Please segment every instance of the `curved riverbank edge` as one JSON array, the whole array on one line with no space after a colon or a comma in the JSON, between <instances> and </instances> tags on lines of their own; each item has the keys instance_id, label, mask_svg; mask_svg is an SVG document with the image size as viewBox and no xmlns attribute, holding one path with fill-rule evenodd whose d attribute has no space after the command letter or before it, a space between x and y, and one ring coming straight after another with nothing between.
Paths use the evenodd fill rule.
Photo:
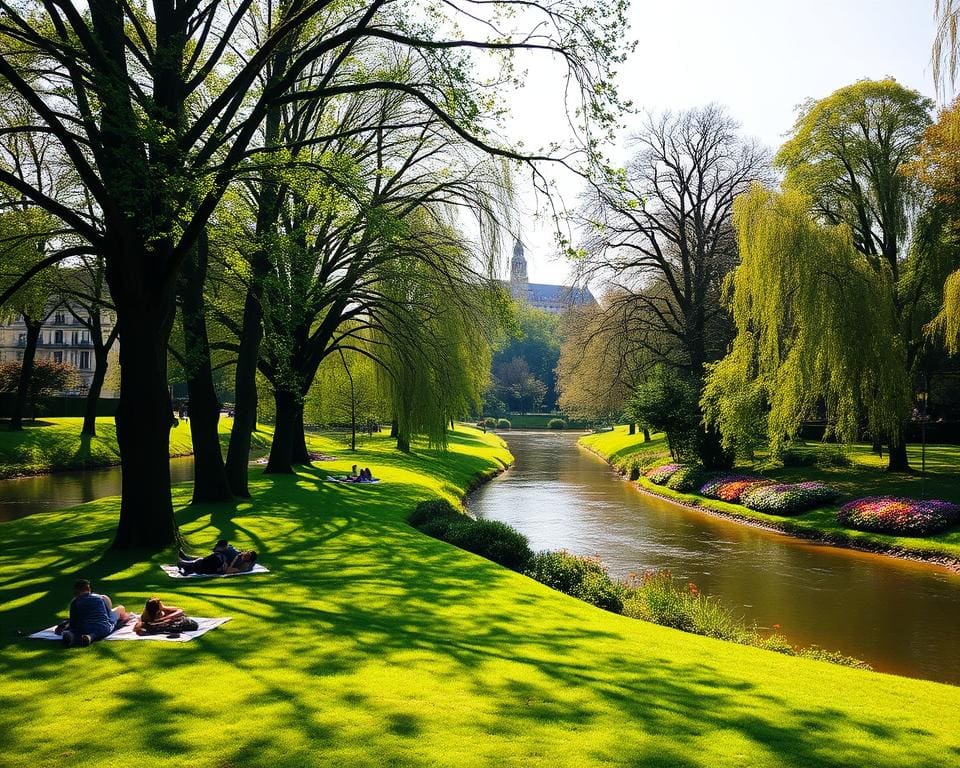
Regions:
<instances>
[{"instance_id":1,"label":"curved riverbank edge","mask_svg":"<svg viewBox=\"0 0 960 768\"><path fill-rule=\"evenodd\" d=\"M642 477L635 481L628 480L618 472L625 482L631 483L638 491L684 508L722 518L747 526L800 539L838 547L944 567L960 574L960 558L934 551L904 547L871 538L869 534L854 538L835 531L826 531L806 526L799 526L788 520L766 520L743 514L728 508L740 506L716 501L695 494L683 493L659 486ZM578 441L579 447L603 460L612 468L616 469L608 456Z\"/></svg>"}]
</instances>

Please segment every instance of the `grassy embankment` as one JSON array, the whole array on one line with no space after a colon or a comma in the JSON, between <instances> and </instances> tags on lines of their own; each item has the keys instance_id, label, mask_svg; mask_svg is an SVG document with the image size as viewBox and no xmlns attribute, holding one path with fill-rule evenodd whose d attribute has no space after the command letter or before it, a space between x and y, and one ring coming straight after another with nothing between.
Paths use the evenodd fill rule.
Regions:
<instances>
[{"instance_id":1,"label":"grassy embankment","mask_svg":"<svg viewBox=\"0 0 960 768\"><path fill-rule=\"evenodd\" d=\"M318 439L310 447L341 457L290 477L252 474L253 504L187 506L187 489L176 490L182 531L198 551L222 536L260 551L272 574L202 582L170 581L157 567L171 552L130 561L104 551L115 524L119 500L103 500L62 512L34 516L2 525L0 555L0 766L124 767L185 762L198 767L395 766L854 766L930 768L960 761L959 688L834 666L691 635L602 611L414 530L403 521L418 500L459 494L478 474L494 472L510 456L495 436L457 430L448 455L417 447L410 457L394 452L385 437L371 440L359 455ZM71 582L80 573L130 607L154 594L199 616L233 616L233 621L192 643L108 642L77 650L13 637L14 628L35 629L49 624L65 608ZM383 484L352 486L319 482L329 471L343 472L353 463L372 466Z\"/></svg>"},{"instance_id":2,"label":"grassy embankment","mask_svg":"<svg viewBox=\"0 0 960 768\"><path fill-rule=\"evenodd\" d=\"M46 418L34 423L27 422L23 431L12 432L0 425L0 479L5 478L59 471L89 469L119 464L120 459L116 436L116 426L113 418L101 418L97 420L97 435L92 438L81 435L83 419L78 417ZM192 451L190 421L181 421L170 433L170 457L191 455ZM221 444L226 447L232 420L221 418L219 426ZM256 432L253 437L253 446L262 448L269 444L267 436Z\"/></svg>"},{"instance_id":3,"label":"grassy embankment","mask_svg":"<svg viewBox=\"0 0 960 768\"><path fill-rule=\"evenodd\" d=\"M566 424L566 429L585 429L590 426L588 422L580 421L555 414L511 414L505 417L511 422L511 428L516 429L547 429L550 421L557 418L561 418Z\"/></svg>"},{"instance_id":4,"label":"grassy embankment","mask_svg":"<svg viewBox=\"0 0 960 768\"><path fill-rule=\"evenodd\" d=\"M870 445L856 445L849 449L850 466L815 466L760 469L748 464L737 466L736 471L752 472L780 482L821 481L838 489L841 494L840 502L799 515L787 517L756 512L741 505L705 498L696 494L682 493L653 483L641 476L638 483L642 488L666 498L778 529L799 536L824 539L841 545L956 563L960 561L960 525L940 534L923 537L906 537L856 531L844 527L836 521L836 511L844 502L867 496L886 495L937 498L960 502L960 447L943 445L926 446L926 476L885 473L886 462L871 451ZM651 443L644 443L641 435L628 435L626 426L619 426L614 431L582 437L580 443L617 466L622 466L638 455L660 456L666 461L669 457L664 436L658 435ZM920 468L920 446L909 446L909 455L912 466ZM818 445L807 445L807 450L817 451Z\"/></svg>"}]
</instances>

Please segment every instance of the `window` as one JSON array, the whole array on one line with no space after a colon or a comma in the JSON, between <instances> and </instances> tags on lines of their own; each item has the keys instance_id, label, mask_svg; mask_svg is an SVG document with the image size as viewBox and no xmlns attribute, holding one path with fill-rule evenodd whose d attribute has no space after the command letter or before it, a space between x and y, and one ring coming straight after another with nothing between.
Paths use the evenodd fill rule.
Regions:
<instances>
[{"instance_id":1,"label":"window","mask_svg":"<svg viewBox=\"0 0 960 768\"><path fill-rule=\"evenodd\" d=\"M58 311L55 313L54 322L56 324L63 324L66 322L65 313L62 311Z\"/></svg>"},{"instance_id":2,"label":"window","mask_svg":"<svg viewBox=\"0 0 960 768\"><path fill-rule=\"evenodd\" d=\"M53 358L54 362L59 363L63 362L63 351L55 351L53 354Z\"/></svg>"},{"instance_id":3,"label":"window","mask_svg":"<svg viewBox=\"0 0 960 768\"><path fill-rule=\"evenodd\" d=\"M87 370L90 368L89 361L90 353L87 351L83 351L79 353L79 365L78 367L82 370Z\"/></svg>"},{"instance_id":4,"label":"window","mask_svg":"<svg viewBox=\"0 0 960 768\"><path fill-rule=\"evenodd\" d=\"M70 342L74 345L78 345L79 341L79 333L78 331L74 331L73 330L71 339L73 340Z\"/></svg>"},{"instance_id":5,"label":"window","mask_svg":"<svg viewBox=\"0 0 960 768\"><path fill-rule=\"evenodd\" d=\"M62 344L64 340L64 335L62 330L56 330L54 333L54 343L58 344Z\"/></svg>"},{"instance_id":6,"label":"window","mask_svg":"<svg viewBox=\"0 0 960 768\"><path fill-rule=\"evenodd\" d=\"M26 334L21 332L18 336L18 343L17 341L18 346L25 346L26 342ZM22 352L21 357L22 359Z\"/></svg>"},{"instance_id":7,"label":"window","mask_svg":"<svg viewBox=\"0 0 960 768\"><path fill-rule=\"evenodd\" d=\"M24 353L20 351L19 350L16 354L16 358L18 361L22 361Z\"/></svg>"}]
</instances>

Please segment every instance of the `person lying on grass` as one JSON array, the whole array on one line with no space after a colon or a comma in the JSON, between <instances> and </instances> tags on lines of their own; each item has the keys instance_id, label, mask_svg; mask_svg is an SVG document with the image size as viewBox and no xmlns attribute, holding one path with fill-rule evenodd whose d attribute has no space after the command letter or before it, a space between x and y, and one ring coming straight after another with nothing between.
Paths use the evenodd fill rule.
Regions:
<instances>
[{"instance_id":1,"label":"person lying on grass","mask_svg":"<svg viewBox=\"0 0 960 768\"><path fill-rule=\"evenodd\" d=\"M152 597L147 601L138 621L134 627L134 631L139 635L158 634L173 634L199 629L196 621L186 617L183 609L173 606L164 606L158 598Z\"/></svg>"},{"instance_id":2,"label":"person lying on grass","mask_svg":"<svg viewBox=\"0 0 960 768\"><path fill-rule=\"evenodd\" d=\"M250 571L257 562L257 553L252 550L241 551L229 544L224 540L219 540L213 550L211 554L201 558L192 557L188 555L181 549L179 553L178 568L185 575L195 574L214 575L244 572Z\"/></svg>"},{"instance_id":3,"label":"person lying on grass","mask_svg":"<svg viewBox=\"0 0 960 768\"><path fill-rule=\"evenodd\" d=\"M54 630L56 634L61 635L64 647L78 646L85 647L97 640L101 640L127 623L131 617L123 605L113 606L110 596L92 593L90 581L80 578L74 585L74 595L69 608L69 619L57 625Z\"/></svg>"}]
</instances>

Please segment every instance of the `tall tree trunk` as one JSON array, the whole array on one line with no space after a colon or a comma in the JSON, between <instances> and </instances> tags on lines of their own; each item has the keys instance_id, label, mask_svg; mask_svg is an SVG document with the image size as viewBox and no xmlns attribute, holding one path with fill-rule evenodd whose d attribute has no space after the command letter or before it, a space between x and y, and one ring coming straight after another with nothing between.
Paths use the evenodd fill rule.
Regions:
<instances>
[{"instance_id":1,"label":"tall tree trunk","mask_svg":"<svg viewBox=\"0 0 960 768\"><path fill-rule=\"evenodd\" d=\"M277 389L274 393L276 416L275 428L268 462L265 472L269 474L293 474L293 452L296 418L299 397L294 393L286 390Z\"/></svg>"},{"instance_id":2,"label":"tall tree trunk","mask_svg":"<svg viewBox=\"0 0 960 768\"><path fill-rule=\"evenodd\" d=\"M179 286L185 351L186 370L191 422L190 426L194 458L194 472L193 503L230 501L233 497L227 478L219 440L220 403L214 386L205 314L204 288L208 257L208 239L205 231L184 263Z\"/></svg>"},{"instance_id":3,"label":"tall tree trunk","mask_svg":"<svg viewBox=\"0 0 960 768\"><path fill-rule=\"evenodd\" d=\"M631 421L628 426L628 434L633 436L636 432L636 425L635 423Z\"/></svg>"},{"instance_id":4,"label":"tall tree trunk","mask_svg":"<svg viewBox=\"0 0 960 768\"><path fill-rule=\"evenodd\" d=\"M93 377L86 397L84 419L81 434L92 437L96 435L96 421L100 397L106 374L108 362L108 352L101 346L95 346L94 352L95 360L95 367Z\"/></svg>"},{"instance_id":5,"label":"tall tree trunk","mask_svg":"<svg viewBox=\"0 0 960 768\"><path fill-rule=\"evenodd\" d=\"M292 442L292 460L294 464L309 466L311 465L311 460L309 452L306 445L303 404L302 399L296 410L294 420Z\"/></svg>"},{"instance_id":6,"label":"tall tree trunk","mask_svg":"<svg viewBox=\"0 0 960 768\"><path fill-rule=\"evenodd\" d=\"M901 433L901 436L890 441L889 450L887 471L892 472L910 472L910 467L907 452L907 445Z\"/></svg>"},{"instance_id":7,"label":"tall tree trunk","mask_svg":"<svg viewBox=\"0 0 960 768\"><path fill-rule=\"evenodd\" d=\"M14 405L8 428L12 431L22 431L22 422L25 409L29 398L30 382L32 377L36 350L42 325L42 320L36 320L25 317L26 329L25 346Z\"/></svg>"},{"instance_id":8,"label":"tall tree trunk","mask_svg":"<svg viewBox=\"0 0 960 768\"><path fill-rule=\"evenodd\" d=\"M256 425L257 392L256 375L262 331L261 299L262 289L251 284L245 300L242 327L235 373L235 399L234 420L229 441L226 464L226 474L230 489L235 496L249 498L248 479L248 465L252 434ZM253 280L259 283L259 279L255 274Z\"/></svg>"},{"instance_id":9,"label":"tall tree trunk","mask_svg":"<svg viewBox=\"0 0 960 768\"><path fill-rule=\"evenodd\" d=\"M644 443L651 442L651 435L649 429L650 428L644 427L643 430L643 439Z\"/></svg>"},{"instance_id":10,"label":"tall tree trunk","mask_svg":"<svg viewBox=\"0 0 960 768\"><path fill-rule=\"evenodd\" d=\"M116 416L117 436L121 459L122 497L119 522L112 547L116 549L147 548L159 549L176 542L178 535L172 504L169 463L169 432L171 425L171 406L167 384L167 349L174 307L172 291L168 297L162 290L150 296L156 303L146 302L147 291L141 292L141 301L134 300L117 286L112 292L116 302L120 336L120 355L121 377L120 400Z\"/></svg>"}]
</instances>

